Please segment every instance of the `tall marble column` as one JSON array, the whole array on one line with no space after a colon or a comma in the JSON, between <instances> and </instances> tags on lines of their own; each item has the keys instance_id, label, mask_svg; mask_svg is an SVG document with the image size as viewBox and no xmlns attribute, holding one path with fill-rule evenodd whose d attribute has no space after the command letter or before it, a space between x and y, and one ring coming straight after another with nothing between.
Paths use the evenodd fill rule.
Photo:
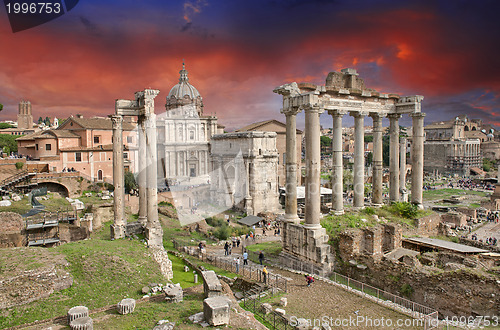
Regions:
<instances>
[{"instance_id":1,"label":"tall marble column","mask_svg":"<svg viewBox=\"0 0 500 330\"><path fill-rule=\"evenodd\" d=\"M399 201L399 140L399 118L402 116L399 114L389 114L388 117L390 121L390 159L389 163L390 167L389 172L389 199L391 202L395 202Z\"/></svg>"},{"instance_id":2,"label":"tall marble column","mask_svg":"<svg viewBox=\"0 0 500 330\"><path fill-rule=\"evenodd\" d=\"M400 147L400 172L399 183L400 201L407 202L406 179L406 149L407 139L404 137L401 138Z\"/></svg>"},{"instance_id":3,"label":"tall marble column","mask_svg":"<svg viewBox=\"0 0 500 330\"><path fill-rule=\"evenodd\" d=\"M148 246L163 247L163 232L159 221L158 214L157 183L157 147L156 116L154 113L150 113L146 119L146 123L147 165L147 187L146 191L147 195L147 221L145 233L146 239Z\"/></svg>"},{"instance_id":4,"label":"tall marble column","mask_svg":"<svg viewBox=\"0 0 500 330\"><path fill-rule=\"evenodd\" d=\"M112 121L113 143L113 180L114 190L113 194L114 198L114 222L111 228L111 238L116 239L125 237L126 233L125 202L124 182L123 145L123 137L122 133L123 119L121 115L114 115L111 117Z\"/></svg>"},{"instance_id":5,"label":"tall marble column","mask_svg":"<svg viewBox=\"0 0 500 330\"><path fill-rule=\"evenodd\" d=\"M284 111L286 118L286 184L285 188L286 192L285 199L285 221L299 223L300 220L297 214L297 164L296 123L296 116L298 112L298 109L291 109L293 110Z\"/></svg>"},{"instance_id":6,"label":"tall marble column","mask_svg":"<svg viewBox=\"0 0 500 330\"><path fill-rule=\"evenodd\" d=\"M146 191L147 187L147 175L146 171L147 163L146 129L145 122L145 116L141 115L138 118L138 175L139 197L139 214L138 221L144 226L147 221L147 195Z\"/></svg>"},{"instance_id":7,"label":"tall marble column","mask_svg":"<svg viewBox=\"0 0 500 330\"><path fill-rule=\"evenodd\" d=\"M305 132L306 154L306 175L305 198L305 226L309 228L321 228L320 221L320 205L321 201L320 188L320 164L321 160L320 149L320 124L319 120L320 108L315 107L305 108Z\"/></svg>"},{"instance_id":8,"label":"tall marble column","mask_svg":"<svg viewBox=\"0 0 500 330\"><path fill-rule=\"evenodd\" d=\"M372 186L373 189L372 194L372 204L375 206L382 206L383 202L383 145L382 122L382 116L378 113L373 113L369 116L371 116L373 120L373 163Z\"/></svg>"},{"instance_id":9,"label":"tall marble column","mask_svg":"<svg viewBox=\"0 0 500 330\"><path fill-rule=\"evenodd\" d=\"M343 167L342 132L342 118L345 113L338 110L330 110L329 113L333 119L332 159L332 171L331 175L332 197L332 214L339 215L344 214L343 199Z\"/></svg>"},{"instance_id":10,"label":"tall marble column","mask_svg":"<svg viewBox=\"0 0 500 330\"><path fill-rule=\"evenodd\" d=\"M364 164L365 160L364 155L364 117L366 114L362 112L350 112L350 115L354 117L355 125L354 157L354 167L353 176L354 192L353 209L360 209L364 207Z\"/></svg>"},{"instance_id":11,"label":"tall marble column","mask_svg":"<svg viewBox=\"0 0 500 330\"><path fill-rule=\"evenodd\" d=\"M421 208L424 208L422 203L423 199L422 191L423 187L423 174L424 152L424 121L425 113L414 113L409 115L412 117L413 133L413 139L411 147L412 163L412 169L411 198L411 202L417 205Z\"/></svg>"}]
</instances>

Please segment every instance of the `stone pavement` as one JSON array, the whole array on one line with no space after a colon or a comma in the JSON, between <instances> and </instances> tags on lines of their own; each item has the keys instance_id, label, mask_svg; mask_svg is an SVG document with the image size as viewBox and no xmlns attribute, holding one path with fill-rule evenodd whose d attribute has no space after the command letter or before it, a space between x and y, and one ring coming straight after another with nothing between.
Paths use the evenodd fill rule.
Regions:
<instances>
[{"instance_id":1,"label":"stone pavement","mask_svg":"<svg viewBox=\"0 0 500 330\"><path fill-rule=\"evenodd\" d=\"M484 243L487 238L492 237L496 237L500 242L500 223L491 222L487 222L487 223L468 235L468 238L471 238L472 234L476 234L478 239L482 239Z\"/></svg>"}]
</instances>

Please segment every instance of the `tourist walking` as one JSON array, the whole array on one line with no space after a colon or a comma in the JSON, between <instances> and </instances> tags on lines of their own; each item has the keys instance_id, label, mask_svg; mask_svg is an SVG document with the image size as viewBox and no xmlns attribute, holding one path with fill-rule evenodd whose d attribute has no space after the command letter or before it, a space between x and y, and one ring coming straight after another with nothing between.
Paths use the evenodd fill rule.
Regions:
<instances>
[{"instance_id":1,"label":"tourist walking","mask_svg":"<svg viewBox=\"0 0 500 330\"><path fill-rule=\"evenodd\" d=\"M226 240L226 242L224 246L225 254L226 256L229 255L229 249L230 247L228 242Z\"/></svg>"},{"instance_id":2,"label":"tourist walking","mask_svg":"<svg viewBox=\"0 0 500 330\"><path fill-rule=\"evenodd\" d=\"M264 284L267 284L268 272L267 268L266 267L265 265L262 270L263 275L264 279Z\"/></svg>"},{"instance_id":3,"label":"tourist walking","mask_svg":"<svg viewBox=\"0 0 500 330\"><path fill-rule=\"evenodd\" d=\"M259 255L259 259L260 265L263 265L264 257L265 259L263 252L264 251L260 251Z\"/></svg>"},{"instance_id":4,"label":"tourist walking","mask_svg":"<svg viewBox=\"0 0 500 330\"><path fill-rule=\"evenodd\" d=\"M310 275L305 275L305 277L307 284L308 287L312 285L311 284L314 282L314 278Z\"/></svg>"},{"instance_id":5,"label":"tourist walking","mask_svg":"<svg viewBox=\"0 0 500 330\"><path fill-rule=\"evenodd\" d=\"M246 250L245 251L243 254L243 265L248 265L248 254Z\"/></svg>"},{"instance_id":6,"label":"tourist walking","mask_svg":"<svg viewBox=\"0 0 500 330\"><path fill-rule=\"evenodd\" d=\"M240 258L239 256L236 258L234 258L234 260L236 268L236 272L238 275L239 271L240 262Z\"/></svg>"}]
</instances>

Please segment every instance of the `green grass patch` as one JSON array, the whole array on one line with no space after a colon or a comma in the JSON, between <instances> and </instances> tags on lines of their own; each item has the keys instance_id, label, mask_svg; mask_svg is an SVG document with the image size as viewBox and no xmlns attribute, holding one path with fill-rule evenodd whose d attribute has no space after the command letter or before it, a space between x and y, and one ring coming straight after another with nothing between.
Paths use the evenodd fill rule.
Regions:
<instances>
[{"instance_id":1,"label":"green grass patch","mask_svg":"<svg viewBox=\"0 0 500 330\"><path fill-rule=\"evenodd\" d=\"M281 242L263 242L265 243L261 243L247 246L246 249L250 251L256 252L263 251L266 256L268 255L272 255L276 256L279 255L282 249L282 245Z\"/></svg>"},{"instance_id":2,"label":"green grass patch","mask_svg":"<svg viewBox=\"0 0 500 330\"><path fill-rule=\"evenodd\" d=\"M174 273L174 276L172 280L173 283L179 283L182 288L186 288L203 283L201 276L200 275L198 279L198 283L194 283L194 276L192 268L189 272L184 272L184 268L187 264L180 258L172 254L169 254L169 258L172 263L172 269Z\"/></svg>"}]
</instances>

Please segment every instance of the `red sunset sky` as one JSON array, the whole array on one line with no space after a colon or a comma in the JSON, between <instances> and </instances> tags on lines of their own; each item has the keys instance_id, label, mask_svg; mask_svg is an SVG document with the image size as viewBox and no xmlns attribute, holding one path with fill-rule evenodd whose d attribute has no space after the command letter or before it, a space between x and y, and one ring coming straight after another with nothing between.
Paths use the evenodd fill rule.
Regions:
<instances>
[{"instance_id":1,"label":"red sunset sky","mask_svg":"<svg viewBox=\"0 0 500 330\"><path fill-rule=\"evenodd\" d=\"M172 86L177 83L183 59L185 59L190 81L200 92L204 99L206 113L215 113L229 130L257 121L273 118L284 120L279 112L281 97L272 93L273 88L284 83L307 81L323 85L328 72L350 67L357 69L367 86L383 92L395 92L405 95L424 94L423 111L427 113L426 121L447 120L464 113L500 127L500 69L499 50L500 21L496 17L500 7L498 1L265 1L111 1L81 0L75 8L58 19L28 30L12 33L5 7L0 8L0 103L4 104L0 120L15 119L19 100L32 101L35 121L41 116L64 118L71 114L108 115L114 111L114 99L132 97L134 92L149 86L162 90L156 101L157 113L164 111L165 98ZM321 118L324 126L332 126L326 115ZM350 125L350 118L346 115L344 123Z\"/></svg>"}]
</instances>

